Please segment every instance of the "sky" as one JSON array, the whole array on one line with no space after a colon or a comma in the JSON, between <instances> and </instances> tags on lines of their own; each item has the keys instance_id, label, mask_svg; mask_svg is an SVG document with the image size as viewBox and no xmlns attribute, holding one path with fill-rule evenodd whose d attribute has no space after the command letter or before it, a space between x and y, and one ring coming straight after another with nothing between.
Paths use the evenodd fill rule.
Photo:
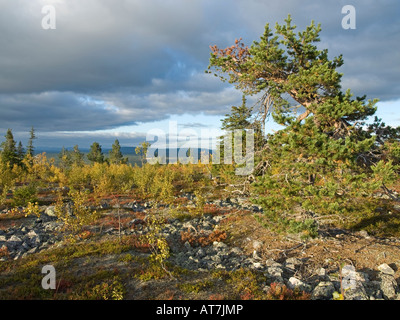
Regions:
<instances>
[{"instance_id":1,"label":"sky","mask_svg":"<svg viewBox=\"0 0 400 320\"><path fill-rule=\"evenodd\" d=\"M116 138L122 146L134 146L143 141L151 130L160 129L168 133L171 123L176 123L177 130L190 129L201 137L216 135L219 130L222 118L235 105L240 105L242 93L232 86L205 72L209 63L211 44L223 48L232 45L237 38L243 38L244 43L250 45L262 35L266 23L282 23L288 14L292 14L293 22L301 31L313 20L322 26L318 48L328 48L330 59L343 53L344 65L338 70L343 73L342 90L350 88L356 97L366 95L368 99L379 98L377 115L388 125L400 126L400 2L396 0L301 0L117 0L0 0L0 141L2 141L7 129L11 128L16 139L26 145L30 128L34 126L38 140L34 141L37 147L71 147L77 144L85 149L95 141L109 149ZM342 7L350 4L356 9L356 29L344 29ZM50 5L55 11L55 29L43 27L50 23L48 12L42 9ZM279 126L269 121L266 130L278 130Z\"/></svg>"}]
</instances>

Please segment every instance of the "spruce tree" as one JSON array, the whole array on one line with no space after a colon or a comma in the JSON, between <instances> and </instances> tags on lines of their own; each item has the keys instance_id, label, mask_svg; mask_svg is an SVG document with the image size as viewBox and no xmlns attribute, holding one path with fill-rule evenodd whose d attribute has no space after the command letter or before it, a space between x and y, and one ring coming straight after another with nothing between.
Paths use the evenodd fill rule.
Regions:
<instances>
[{"instance_id":1,"label":"spruce tree","mask_svg":"<svg viewBox=\"0 0 400 320\"><path fill-rule=\"evenodd\" d=\"M79 150L79 146L77 145L76 145L72 148L74 149L70 152L72 164L80 167L84 165L84 154Z\"/></svg>"},{"instance_id":2,"label":"spruce tree","mask_svg":"<svg viewBox=\"0 0 400 320\"><path fill-rule=\"evenodd\" d=\"M242 103L240 107L234 106L231 107L231 112L225 115L225 118L221 120L222 124L221 128L222 130L231 131L237 129L246 129L250 128L251 124L250 119L252 115L251 113L251 109L246 106L246 99L244 94L242 97Z\"/></svg>"},{"instance_id":3,"label":"spruce tree","mask_svg":"<svg viewBox=\"0 0 400 320\"><path fill-rule=\"evenodd\" d=\"M216 46L212 47L209 70L214 69L223 81L227 80L245 93L262 95L262 100L269 99L273 104L264 111L271 114L275 122L284 126L281 130L269 136L264 147L261 161L263 168L262 173L254 185L258 203L263 205L266 213L276 222L294 221L294 215L325 214L347 214L361 211L372 212L377 204L370 195L383 185L395 179L394 167L391 161L385 162L379 157L370 157L376 150L376 132L365 131L365 120L375 113L377 99L366 101L364 96L354 98L350 90L341 91L341 75L337 70L343 63L342 55L329 60L327 49L319 50L315 44L320 41L319 34L322 28L312 22L304 31L296 32L290 14L283 25L275 24L275 35L267 24L259 42L255 41L250 48L244 45L240 40L236 40L234 45L225 49L220 49Z\"/></svg>"},{"instance_id":4,"label":"spruce tree","mask_svg":"<svg viewBox=\"0 0 400 320\"><path fill-rule=\"evenodd\" d=\"M260 150L264 142L264 136L260 122L256 119L254 119L253 108L247 106L247 100L245 95L242 96L242 104L239 106L231 106L231 112L225 115L225 118L221 119L222 124L220 128L224 131L224 135L219 137L219 158L221 164L226 164L226 161L232 160L233 165L231 167L216 165L214 165L214 173L216 174L221 169L232 178L237 173L234 169L243 165L242 163L238 165L235 161L235 152L239 152L240 157L250 156L251 158L254 154L254 151ZM254 147L255 150L252 150L251 154L247 154L247 147L246 142L247 138L253 139ZM242 150L235 148L235 134L239 133L241 137ZM225 153L231 154L233 159L229 156L225 159ZM246 136L250 134L254 135L253 138ZM229 148L229 150L225 150L225 148Z\"/></svg>"},{"instance_id":5,"label":"spruce tree","mask_svg":"<svg viewBox=\"0 0 400 320\"><path fill-rule=\"evenodd\" d=\"M24 149L21 141L19 141L17 148L17 152L18 164L21 165L25 156L25 149Z\"/></svg>"},{"instance_id":6,"label":"spruce tree","mask_svg":"<svg viewBox=\"0 0 400 320\"><path fill-rule=\"evenodd\" d=\"M112 146L112 148L109 152L109 159L110 163L115 164L127 163L127 159L124 159L123 154L122 155L120 144L118 139L116 139Z\"/></svg>"},{"instance_id":7,"label":"spruce tree","mask_svg":"<svg viewBox=\"0 0 400 320\"><path fill-rule=\"evenodd\" d=\"M95 142L91 145L90 150L87 156L88 160L92 162L93 163L104 163L104 157L101 146L100 145L98 142Z\"/></svg>"},{"instance_id":8,"label":"spruce tree","mask_svg":"<svg viewBox=\"0 0 400 320\"><path fill-rule=\"evenodd\" d=\"M19 157L18 152L12 131L11 129L8 129L6 134L5 136L6 140L1 144L1 150L2 160L6 165L7 163L12 167L15 165L20 165L21 163Z\"/></svg>"},{"instance_id":9,"label":"spruce tree","mask_svg":"<svg viewBox=\"0 0 400 320\"><path fill-rule=\"evenodd\" d=\"M33 127L31 127L30 133L30 137L28 143L26 151L26 155L32 157L34 156L34 151L33 140L37 139L36 138L35 131Z\"/></svg>"}]
</instances>

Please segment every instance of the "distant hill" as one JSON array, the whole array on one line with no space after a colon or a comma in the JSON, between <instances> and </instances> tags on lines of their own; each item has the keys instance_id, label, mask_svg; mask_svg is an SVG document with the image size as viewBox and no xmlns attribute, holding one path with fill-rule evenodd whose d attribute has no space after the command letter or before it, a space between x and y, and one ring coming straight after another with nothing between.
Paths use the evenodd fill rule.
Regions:
<instances>
[{"instance_id":1,"label":"distant hill","mask_svg":"<svg viewBox=\"0 0 400 320\"><path fill-rule=\"evenodd\" d=\"M134 164L141 165L141 155L136 155L134 147L121 147L121 152L123 156L128 158L128 162L134 165ZM39 147L35 149L35 154L47 153L47 158L54 158L56 166L59 162L59 158L58 156L62 148L44 147ZM208 149L204 149L198 148L197 150L199 159L203 156L208 154L212 155L214 150ZM89 148L78 148L84 154L85 159L90 150ZM103 154L107 157L111 148L103 148ZM169 149L165 149L165 153L167 156L166 162L168 163L170 158L169 157ZM72 146L65 149L68 150L73 150ZM175 156L170 160L176 160ZM161 154L164 150L160 150ZM193 149L192 152L196 152ZM178 147L178 152L180 150Z\"/></svg>"}]
</instances>

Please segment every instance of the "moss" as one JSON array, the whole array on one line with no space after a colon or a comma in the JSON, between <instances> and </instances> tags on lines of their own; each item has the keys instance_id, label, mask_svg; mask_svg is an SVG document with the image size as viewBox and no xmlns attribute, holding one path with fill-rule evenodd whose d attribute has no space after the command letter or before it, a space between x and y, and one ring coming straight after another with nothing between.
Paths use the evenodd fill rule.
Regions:
<instances>
[{"instance_id":1,"label":"moss","mask_svg":"<svg viewBox=\"0 0 400 320\"><path fill-rule=\"evenodd\" d=\"M134 259L134 257L129 253L128 253L124 255L119 258L118 261L123 262L124 262L128 263L133 261Z\"/></svg>"},{"instance_id":2,"label":"moss","mask_svg":"<svg viewBox=\"0 0 400 320\"><path fill-rule=\"evenodd\" d=\"M179 284L177 286L178 288L186 293L192 293L197 294L201 291L206 291L212 288L213 288L214 284L212 281L206 279L206 280L192 282Z\"/></svg>"},{"instance_id":3,"label":"moss","mask_svg":"<svg viewBox=\"0 0 400 320\"><path fill-rule=\"evenodd\" d=\"M143 281L145 281L163 279L169 276L159 263L152 263L148 262L150 263L144 263L141 268L137 270L134 276L139 279Z\"/></svg>"},{"instance_id":4,"label":"moss","mask_svg":"<svg viewBox=\"0 0 400 320\"><path fill-rule=\"evenodd\" d=\"M85 281L77 285L74 291L68 298L75 300L122 300L126 294L126 290L122 282L122 279L118 276L116 276L109 272L100 272L93 276L85 279Z\"/></svg>"},{"instance_id":5,"label":"moss","mask_svg":"<svg viewBox=\"0 0 400 320\"><path fill-rule=\"evenodd\" d=\"M265 298L265 294L262 290L263 284L265 284L266 280L265 276L262 273L248 269L241 268L235 271L217 270L213 271L212 278L217 279L225 283L229 286L229 290L227 298L235 300L239 299L243 300L254 299L261 299Z\"/></svg>"}]
</instances>

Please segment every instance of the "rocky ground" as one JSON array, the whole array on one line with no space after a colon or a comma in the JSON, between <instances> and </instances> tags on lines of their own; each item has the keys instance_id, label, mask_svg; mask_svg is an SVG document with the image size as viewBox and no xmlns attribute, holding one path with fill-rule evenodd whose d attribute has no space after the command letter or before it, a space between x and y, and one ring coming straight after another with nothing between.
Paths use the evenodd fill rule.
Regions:
<instances>
[{"instance_id":1,"label":"rocky ground","mask_svg":"<svg viewBox=\"0 0 400 320\"><path fill-rule=\"evenodd\" d=\"M261 208L253 206L246 198L231 200L215 200L208 203L209 212L193 217L189 215L179 217L169 214L168 208L159 206L151 202L128 202L118 208L105 201L98 209L102 211L103 223L107 217L112 223L97 224L86 229L96 234L96 241L105 238L132 237L147 234L147 218L156 212L164 215L166 219L161 234L167 241L171 250L169 263L189 272L184 278L191 283L198 283L218 271L233 272L240 270L249 270L263 276L264 280L256 284L264 292L269 292L270 288L278 283L290 289L304 291L310 299L340 299L342 294L344 299L353 300L400 300L399 280L400 252L400 239L393 238L385 239L373 237L364 232L353 233L345 230L335 229L326 229L315 239L301 240L295 236L279 235L267 230L256 221L255 215L260 214ZM28 257L69 245L65 240L63 224L56 219L53 206L42 206L40 217L22 217L0 220L0 264L26 259ZM167 278L148 281L133 279L126 282L126 299L164 299L167 290L173 299L207 299L218 292L218 298L224 298L223 292L216 284L191 292L179 290L182 279ZM121 266L121 255L110 255L101 259L92 259L84 268L98 268L105 265L112 267ZM184 208L193 208L194 202L190 195L185 195ZM0 274L0 279L6 279L12 272L3 270ZM147 252L129 252L133 255L149 256ZM0 216L6 217L7 213L4 209ZM90 242L90 238L82 241Z\"/></svg>"}]
</instances>

